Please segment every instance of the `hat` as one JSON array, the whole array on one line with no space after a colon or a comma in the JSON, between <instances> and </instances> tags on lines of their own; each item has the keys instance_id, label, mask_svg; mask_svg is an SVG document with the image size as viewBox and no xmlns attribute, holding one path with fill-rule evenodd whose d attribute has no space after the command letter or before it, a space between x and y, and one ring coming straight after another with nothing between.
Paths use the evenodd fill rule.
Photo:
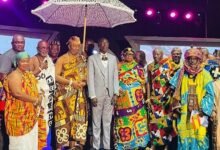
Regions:
<instances>
[{"instance_id":1,"label":"hat","mask_svg":"<svg viewBox=\"0 0 220 150\"><path fill-rule=\"evenodd\" d=\"M190 48L192 49L187 50L184 55L185 59L188 59L190 57L196 57L201 60L203 59L203 57L202 53L199 49L195 48Z\"/></svg>"}]
</instances>

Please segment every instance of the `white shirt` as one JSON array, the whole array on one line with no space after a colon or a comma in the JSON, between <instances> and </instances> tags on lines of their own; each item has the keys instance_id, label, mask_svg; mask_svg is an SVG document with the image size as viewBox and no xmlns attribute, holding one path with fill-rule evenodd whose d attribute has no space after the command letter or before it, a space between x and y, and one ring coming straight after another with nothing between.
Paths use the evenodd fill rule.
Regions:
<instances>
[{"instance_id":1,"label":"white shirt","mask_svg":"<svg viewBox=\"0 0 220 150\"><path fill-rule=\"evenodd\" d=\"M100 53L100 55L101 61L104 67L107 68L108 64L108 60L102 60L102 57L107 57L108 59L108 57L107 53L103 54L104 53Z\"/></svg>"}]
</instances>

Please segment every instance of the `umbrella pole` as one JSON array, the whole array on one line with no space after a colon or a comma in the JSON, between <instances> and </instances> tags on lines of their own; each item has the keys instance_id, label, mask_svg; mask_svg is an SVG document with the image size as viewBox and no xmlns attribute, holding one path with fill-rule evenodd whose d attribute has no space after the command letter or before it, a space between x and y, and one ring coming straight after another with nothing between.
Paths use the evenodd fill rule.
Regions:
<instances>
[{"instance_id":1,"label":"umbrella pole","mask_svg":"<svg viewBox=\"0 0 220 150\"><path fill-rule=\"evenodd\" d=\"M85 52L85 47L86 33L86 15L84 18L84 24L83 37L83 47L82 51Z\"/></svg>"},{"instance_id":2,"label":"umbrella pole","mask_svg":"<svg viewBox=\"0 0 220 150\"><path fill-rule=\"evenodd\" d=\"M85 5L85 10L84 23L83 37L83 45L82 52L85 53L85 48L86 36L86 32L87 20L86 15L87 17L87 5Z\"/></svg>"}]
</instances>

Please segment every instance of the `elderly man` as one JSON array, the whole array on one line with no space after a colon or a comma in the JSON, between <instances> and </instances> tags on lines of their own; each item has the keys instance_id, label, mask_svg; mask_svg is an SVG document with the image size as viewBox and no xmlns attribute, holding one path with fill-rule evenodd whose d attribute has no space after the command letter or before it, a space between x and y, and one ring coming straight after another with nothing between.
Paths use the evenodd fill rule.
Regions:
<instances>
[{"instance_id":1,"label":"elderly man","mask_svg":"<svg viewBox=\"0 0 220 150\"><path fill-rule=\"evenodd\" d=\"M71 36L67 42L68 46L68 51L57 60L56 65L56 80L58 85L57 98L55 105L55 125L56 135L57 149L61 149L67 145L69 146L69 149L82 149L85 144L86 140L87 127L88 123L87 116L87 103L85 95L85 90L87 71L87 67L86 62L84 58L80 53L81 43L80 38L76 36Z\"/></svg>"},{"instance_id":2,"label":"elderly man","mask_svg":"<svg viewBox=\"0 0 220 150\"><path fill-rule=\"evenodd\" d=\"M37 81L32 73L33 72L29 72L29 55L25 52L19 52L16 56L16 64L15 62L16 69L9 74L5 80L4 85L6 92L5 118L6 131L9 136L9 150L38 150L38 114L40 106L42 99L42 95L39 94L37 87Z\"/></svg>"},{"instance_id":3,"label":"elderly man","mask_svg":"<svg viewBox=\"0 0 220 150\"><path fill-rule=\"evenodd\" d=\"M184 65L174 76L171 80L170 83L175 90L173 97L175 99L181 104L180 111L180 115L177 122L178 136L178 149L183 150L187 149L190 150L209 150L209 140L207 131L208 123L208 116L211 116L213 112L214 102L214 92L212 78L210 74L201 66L203 58L201 51L195 48L191 48L185 52L185 61Z\"/></svg>"},{"instance_id":4,"label":"elderly man","mask_svg":"<svg viewBox=\"0 0 220 150\"><path fill-rule=\"evenodd\" d=\"M36 77L38 81L38 87L39 92L43 91L45 96L42 102L42 110L39 119L39 125L38 123L39 129L39 138L40 142L39 143L39 147L40 149L47 148L51 148L51 129L53 121L53 106L55 90L55 67L51 59L48 54L49 48L48 42L43 40L38 42L37 49L38 53L30 59L30 68Z\"/></svg>"},{"instance_id":5,"label":"elderly man","mask_svg":"<svg viewBox=\"0 0 220 150\"><path fill-rule=\"evenodd\" d=\"M183 62L181 61L182 53L182 52L180 48L176 47L177 48L173 48L171 52L171 59L172 57L171 64L172 62L170 70L171 68L172 70L172 75L170 76L173 76L178 69L180 69L181 66L182 68Z\"/></svg>"},{"instance_id":6,"label":"elderly man","mask_svg":"<svg viewBox=\"0 0 220 150\"><path fill-rule=\"evenodd\" d=\"M149 115L149 129L152 136L152 140L153 148L166 148L168 144L172 141L172 139L176 134L172 126L173 121L171 115L172 117L171 97L169 91L169 81L173 75L177 68L175 62L179 64L179 60L176 54L172 58L174 59L167 58L163 58L163 52L162 50L157 48L153 50L154 63L149 64L148 69L148 100L147 100ZM176 52L177 51L173 51L173 53Z\"/></svg>"},{"instance_id":7,"label":"elderly man","mask_svg":"<svg viewBox=\"0 0 220 150\"><path fill-rule=\"evenodd\" d=\"M88 83L89 97L90 97L92 101L93 125L93 148L96 149L100 149L100 142L101 126L101 122L102 120L103 128L103 141L104 149L110 149L110 138L111 134L110 133L112 117L114 100L115 101L117 99L117 95L119 95L119 88L118 75L117 60L115 56L109 53L109 41L105 38L101 38L98 43L99 49L100 49L100 53L90 56L88 62Z\"/></svg>"},{"instance_id":8,"label":"elderly man","mask_svg":"<svg viewBox=\"0 0 220 150\"><path fill-rule=\"evenodd\" d=\"M24 48L25 44L25 40L23 35L17 34L15 34L12 39L11 46L12 44L12 48L4 53L3 55L5 55L9 57L11 61L11 69L13 68L13 64L15 60L15 55L19 52L25 51Z\"/></svg>"}]
</instances>

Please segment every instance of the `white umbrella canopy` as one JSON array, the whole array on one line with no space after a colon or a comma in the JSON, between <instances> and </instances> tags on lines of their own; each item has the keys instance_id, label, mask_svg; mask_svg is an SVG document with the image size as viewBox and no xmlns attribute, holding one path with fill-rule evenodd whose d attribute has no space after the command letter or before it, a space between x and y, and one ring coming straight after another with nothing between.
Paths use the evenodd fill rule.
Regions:
<instances>
[{"instance_id":1,"label":"white umbrella canopy","mask_svg":"<svg viewBox=\"0 0 220 150\"><path fill-rule=\"evenodd\" d=\"M42 19L45 23L54 24L58 24L67 25L75 27L84 27L83 40L83 51L85 47L86 27L87 26L92 26L101 27L112 28L116 26L128 23L132 23L136 21L134 17L134 11L128 7L118 0L49 0L49 1L45 3L37 8L31 11L33 13L32 14L36 15Z\"/></svg>"},{"instance_id":2,"label":"white umbrella canopy","mask_svg":"<svg viewBox=\"0 0 220 150\"><path fill-rule=\"evenodd\" d=\"M54 24L60 24L67 25L75 27L83 27L84 25L84 18L86 15L87 21L87 25L90 26L105 27L109 28L114 27L118 25L135 22L136 20L134 17L134 11L129 8L121 2L118 0L51 0L36 8L37 9L30 11L34 14L41 18L45 23Z\"/></svg>"}]
</instances>

